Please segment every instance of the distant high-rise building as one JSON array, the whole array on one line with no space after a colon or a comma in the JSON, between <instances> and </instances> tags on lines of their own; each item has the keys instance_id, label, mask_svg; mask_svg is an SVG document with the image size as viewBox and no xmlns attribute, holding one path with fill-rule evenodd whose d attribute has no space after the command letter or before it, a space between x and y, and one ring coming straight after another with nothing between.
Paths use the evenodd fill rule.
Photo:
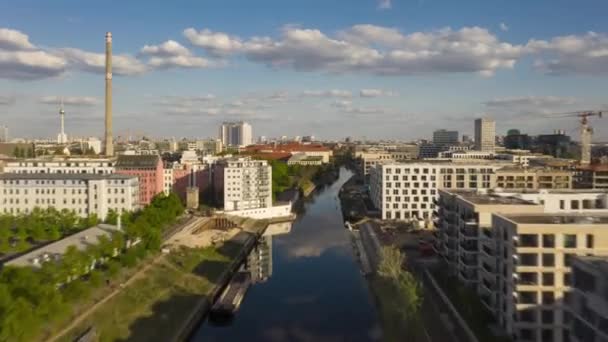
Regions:
<instances>
[{"instance_id":1,"label":"distant high-rise building","mask_svg":"<svg viewBox=\"0 0 608 342\"><path fill-rule=\"evenodd\" d=\"M5 125L0 125L0 142L8 142L9 140L9 130L7 126Z\"/></svg>"},{"instance_id":2,"label":"distant high-rise building","mask_svg":"<svg viewBox=\"0 0 608 342\"><path fill-rule=\"evenodd\" d=\"M472 143L472 140L470 135L464 134L462 137L462 142L465 143Z\"/></svg>"},{"instance_id":3,"label":"distant high-rise building","mask_svg":"<svg viewBox=\"0 0 608 342\"><path fill-rule=\"evenodd\" d=\"M448 145L457 144L459 139L459 135L458 131L450 131L443 129L438 130L434 131L433 136L433 143L436 145L443 146Z\"/></svg>"},{"instance_id":4,"label":"distant high-rise building","mask_svg":"<svg viewBox=\"0 0 608 342\"><path fill-rule=\"evenodd\" d=\"M302 138L302 142L311 142L315 141L315 136L311 135L307 136L303 136Z\"/></svg>"},{"instance_id":5,"label":"distant high-rise building","mask_svg":"<svg viewBox=\"0 0 608 342\"><path fill-rule=\"evenodd\" d=\"M520 130L515 129L511 129L507 132L507 136L505 136L503 142L505 147L509 149L520 149L527 150L531 148L531 138L526 134L521 134Z\"/></svg>"},{"instance_id":6,"label":"distant high-rise building","mask_svg":"<svg viewBox=\"0 0 608 342\"><path fill-rule=\"evenodd\" d=\"M223 146L228 147L242 147L247 146L253 144L253 140L252 129L251 125L246 122L224 122L220 128L219 137L221 139Z\"/></svg>"},{"instance_id":7,"label":"distant high-rise building","mask_svg":"<svg viewBox=\"0 0 608 342\"><path fill-rule=\"evenodd\" d=\"M495 148L495 121L487 118L480 118L475 120L475 149L479 151L486 151L493 152Z\"/></svg>"}]
</instances>

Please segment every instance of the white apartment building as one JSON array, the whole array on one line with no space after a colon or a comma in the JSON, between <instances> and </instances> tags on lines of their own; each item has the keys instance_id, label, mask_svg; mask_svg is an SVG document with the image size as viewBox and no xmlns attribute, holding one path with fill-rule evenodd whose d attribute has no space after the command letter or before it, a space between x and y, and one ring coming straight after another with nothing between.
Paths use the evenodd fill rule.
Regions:
<instances>
[{"instance_id":1,"label":"white apartment building","mask_svg":"<svg viewBox=\"0 0 608 342\"><path fill-rule=\"evenodd\" d=\"M15 160L8 160L4 162L3 172L7 173L35 173L58 174L109 174L114 173L114 160L102 158L54 158L52 159L37 159Z\"/></svg>"},{"instance_id":2,"label":"white apartment building","mask_svg":"<svg viewBox=\"0 0 608 342\"><path fill-rule=\"evenodd\" d=\"M250 158L229 158L217 162L214 166L214 188L216 195L216 199L223 207L226 212L249 209L268 208L272 207L272 167L264 160L254 160Z\"/></svg>"},{"instance_id":3,"label":"white apartment building","mask_svg":"<svg viewBox=\"0 0 608 342\"><path fill-rule=\"evenodd\" d=\"M41 173L5 173L0 175L0 213L17 215L30 213L35 207L44 208L53 207L60 211L64 209L72 211L81 217L85 217L95 213L100 219L104 219L110 209L120 212L127 211L133 211L139 208L139 183L137 177L117 174L87 174L81 173L77 174Z\"/></svg>"},{"instance_id":4,"label":"white apartment building","mask_svg":"<svg viewBox=\"0 0 608 342\"><path fill-rule=\"evenodd\" d=\"M604 257L589 257L586 256L574 258L572 266L572 282L573 290L567 304L570 317L570 330L569 334L571 342L597 342L608 341L608 258Z\"/></svg>"},{"instance_id":5,"label":"white apartment building","mask_svg":"<svg viewBox=\"0 0 608 342\"><path fill-rule=\"evenodd\" d=\"M219 138L221 142L224 147L244 147L253 144L253 139L252 128L250 124L246 122L240 121L242 122L225 122L221 125L219 133Z\"/></svg>"},{"instance_id":6,"label":"white apartment building","mask_svg":"<svg viewBox=\"0 0 608 342\"><path fill-rule=\"evenodd\" d=\"M410 161L410 162L379 164L370 170L370 197L375 206L381 211L381 218L401 220L416 219L430 226L430 220L435 207L434 203L438 195L438 189L442 188L451 189L487 189L493 187L495 170L503 166L499 163L459 163Z\"/></svg>"},{"instance_id":7,"label":"white apartment building","mask_svg":"<svg viewBox=\"0 0 608 342\"><path fill-rule=\"evenodd\" d=\"M482 243L482 254L485 261L482 267L481 299L493 312L500 326L517 341L553 341L557 342L570 341L570 313L565 303L569 303L572 295L572 265L577 256L608 256L608 215L590 214L585 215L544 213L545 214L492 214L492 228L483 231L485 238Z\"/></svg>"},{"instance_id":8,"label":"white apartment building","mask_svg":"<svg viewBox=\"0 0 608 342\"><path fill-rule=\"evenodd\" d=\"M163 191L165 195L169 195L172 191L174 182L174 172L173 165L172 167L166 168L163 169Z\"/></svg>"},{"instance_id":9,"label":"white apartment building","mask_svg":"<svg viewBox=\"0 0 608 342\"><path fill-rule=\"evenodd\" d=\"M492 152L495 150L495 138L496 134L495 125L495 121L487 118L480 118L475 120L475 149L479 151L483 151Z\"/></svg>"}]
</instances>

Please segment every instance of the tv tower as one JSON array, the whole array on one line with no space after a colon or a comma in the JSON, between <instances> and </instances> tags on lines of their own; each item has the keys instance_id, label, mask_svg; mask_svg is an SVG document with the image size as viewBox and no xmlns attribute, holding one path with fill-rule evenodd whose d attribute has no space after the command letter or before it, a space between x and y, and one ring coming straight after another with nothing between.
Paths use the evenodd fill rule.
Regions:
<instances>
[{"instance_id":1,"label":"tv tower","mask_svg":"<svg viewBox=\"0 0 608 342\"><path fill-rule=\"evenodd\" d=\"M105 83L105 124L104 151L106 156L113 156L114 152L113 146L112 125L112 36L111 32L107 32L105 37L106 47L106 62L105 66L106 70Z\"/></svg>"},{"instance_id":2,"label":"tv tower","mask_svg":"<svg viewBox=\"0 0 608 342\"><path fill-rule=\"evenodd\" d=\"M59 114L60 114L60 132L57 139L58 144L64 144L68 142L67 135L65 134L64 119L65 113L63 105L63 99L61 99Z\"/></svg>"}]
</instances>

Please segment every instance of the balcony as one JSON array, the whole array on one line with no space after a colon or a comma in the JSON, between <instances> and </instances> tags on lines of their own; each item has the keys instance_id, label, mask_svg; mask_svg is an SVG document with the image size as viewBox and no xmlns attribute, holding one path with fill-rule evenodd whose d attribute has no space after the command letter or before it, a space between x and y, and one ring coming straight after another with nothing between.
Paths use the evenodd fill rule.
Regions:
<instances>
[{"instance_id":1,"label":"balcony","mask_svg":"<svg viewBox=\"0 0 608 342\"><path fill-rule=\"evenodd\" d=\"M483 228L482 230L482 234L484 238L488 239L492 239L494 238L492 232L491 228Z\"/></svg>"},{"instance_id":2,"label":"balcony","mask_svg":"<svg viewBox=\"0 0 608 342\"><path fill-rule=\"evenodd\" d=\"M478 261L476 256L475 255L465 254L461 254L460 257L461 263L468 267L477 267L478 265Z\"/></svg>"},{"instance_id":3,"label":"balcony","mask_svg":"<svg viewBox=\"0 0 608 342\"><path fill-rule=\"evenodd\" d=\"M491 274L492 273L494 272L494 267L488 263L486 262L482 262L482 267L486 272Z\"/></svg>"},{"instance_id":4,"label":"balcony","mask_svg":"<svg viewBox=\"0 0 608 342\"><path fill-rule=\"evenodd\" d=\"M478 281L477 274L476 270L464 268L460 270L459 275L460 279L464 281L465 282L469 282L469 283Z\"/></svg>"},{"instance_id":5,"label":"balcony","mask_svg":"<svg viewBox=\"0 0 608 342\"><path fill-rule=\"evenodd\" d=\"M465 240L460 243L460 249L467 253L478 253L478 246L477 242L469 240Z\"/></svg>"},{"instance_id":6,"label":"balcony","mask_svg":"<svg viewBox=\"0 0 608 342\"><path fill-rule=\"evenodd\" d=\"M494 255L494 250L491 248L486 244L483 244L481 250L483 251L481 252L485 254L489 257L493 257Z\"/></svg>"},{"instance_id":7,"label":"balcony","mask_svg":"<svg viewBox=\"0 0 608 342\"><path fill-rule=\"evenodd\" d=\"M476 226L465 225L461 225L460 229L460 233L464 236L462 237L476 239L478 238L478 230Z\"/></svg>"},{"instance_id":8,"label":"balcony","mask_svg":"<svg viewBox=\"0 0 608 342\"><path fill-rule=\"evenodd\" d=\"M494 296L492 295L487 294L483 294L481 295L480 296L480 300L484 308L490 312L493 313L495 312L494 305Z\"/></svg>"}]
</instances>

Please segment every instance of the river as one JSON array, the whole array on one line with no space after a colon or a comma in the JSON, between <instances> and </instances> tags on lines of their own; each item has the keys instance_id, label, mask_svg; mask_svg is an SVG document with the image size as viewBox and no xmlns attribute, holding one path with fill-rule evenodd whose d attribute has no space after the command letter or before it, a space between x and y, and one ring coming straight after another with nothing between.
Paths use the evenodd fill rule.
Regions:
<instances>
[{"instance_id":1,"label":"river","mask_svg":"<svg viewBox=\"0 0 608 342\"><path fill-rule=\"evenodd\" d=\"M304 211L289 228L281 227L266 235L263 242L267 257L263 269L255 284L251 287L233 321L227 326L216 326L208 322L201 324L191 341L269 341L273 342L302 341L369 341L378 340L381 334L373 304L366 283L354 258L348 231L344 227L337 196L341 187L353 174L349 171L341 168L339 179L332 185L318 191L304 204Z\"/></svg>"}]
</instances>

